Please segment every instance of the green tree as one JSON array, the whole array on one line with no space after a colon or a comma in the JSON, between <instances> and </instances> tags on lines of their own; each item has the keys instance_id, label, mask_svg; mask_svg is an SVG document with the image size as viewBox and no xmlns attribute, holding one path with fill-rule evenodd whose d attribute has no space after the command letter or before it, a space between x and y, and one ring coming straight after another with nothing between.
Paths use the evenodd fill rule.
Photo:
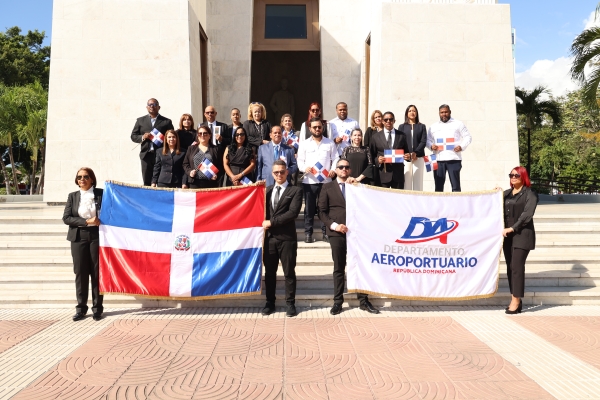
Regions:
<instances>
[{"instance_id":1,"label":"green tree","mask_svg":"<svg viewBox=\"0 0 600 400\"><path fill-rule=\"evenodd\" d=\"M32 31L28 31L26 35L21 34L21 29L15 26L7 29L6 32L0 32L0 82L8 86L23 85L37 81L41 82L42 86L47 88L49 79L49 67L50 47L42 45L45 35L44 31L40 32L36 30Z\"/></svg>"},{"instance_id":2,"label":"green tree","mask_svg":"<svg viewBox=\"0 0 600 400\"><path fill-rule=\"evenodd\" d=\"M17 128L25 122L26 118L26 109L20 104L18 91L20 87L3 87L0 91L0 145L7 146L9 160L11 167L13 185L17 193L18 182L15 165L15 160L13 150L13 143L17 136ZM3 171L5 178L5 182L7 182L6 178L8 174L6 171L6 165L2 162ZM7 191L9 193L9 184L6 183Z\"/></svg>"},{"instance_id":3,"label":"green tree","mask_svg":"<svg viewBox=\"0 0 600 400\"><path fill-rule=\"evenodd\" d=\"M537 86L531 92L520 88L515 88L515 93L517 100L516 108L518 114L524 117L523 119L527 133L527 171L531 173L531 131L540 126L545 115L551 118L555 125L561 122L560 107L554 100L542 100L541 95L546 94L551 95L550 91L545 87L541 86Z\"/></svg>"}]
</instances>

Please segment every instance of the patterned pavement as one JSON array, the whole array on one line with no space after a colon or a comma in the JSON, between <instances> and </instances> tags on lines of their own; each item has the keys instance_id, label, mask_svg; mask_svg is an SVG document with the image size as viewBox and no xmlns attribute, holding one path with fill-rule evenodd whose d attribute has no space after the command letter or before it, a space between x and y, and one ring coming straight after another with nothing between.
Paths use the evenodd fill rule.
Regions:
<instances>
[{"instance_id":1,"label":"patterned pavement","mask_svg":"<svg viewBox=\"0 0 600 400\"><path fill-rule=\"evenodd\" d=\"M105 311L106 318L99 322L88 319L75 323L70 320L71 313L64 310L0 310L0 399L403 399L551 399L600 398L600 306L531 307L519 316L506 316L499 307L432 307L386 308L376 317L356 309L348 309L338 317L329 316L327 308L303 309L297 318L285 318L283 311L267 318L260 316L258 309L116 309Z\"/></svg>"}]
</instances>

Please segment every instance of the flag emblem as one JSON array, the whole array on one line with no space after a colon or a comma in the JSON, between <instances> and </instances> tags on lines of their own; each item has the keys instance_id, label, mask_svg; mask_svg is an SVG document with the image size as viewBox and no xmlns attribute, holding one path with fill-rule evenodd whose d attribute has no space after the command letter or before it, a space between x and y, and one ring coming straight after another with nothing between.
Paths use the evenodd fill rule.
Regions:
<instances>
[{"instance_id":1,"label":"flag emblem","mask_svg":"<svg viewBox=\"0 0 600 400\"><path fill-rule=\"evenodd\" d=\"M210 160L206 159L200 164L199 169L208 179L212 179L215 175L216 176L219 170L218 169Z\"/></svg>"},{"instance_id":2,"label":"flag emblem","mask_svg":"<svg viewBox=\"0 0 600 400\"><path fill-rule=\"evenodd\" d=\"M317 162L313 167L311 171L311 172L315 177L321 183L327 179L329 171L319 162Z\"/></svg>"},{"instance_id":3,"label":"flag emblem","mask_svg":"<svg viewBox=\"0 0 600 400\"><path fill-rule=\"evenodd\" d=\"M190 240L189 236L184 235L180 235L176 237L174 245L174 249L177 251L186 251L190 250Z\"/></svg>"},{"instance_id":4,"label":"flag emblem","mask_svg":"<svg viewBox=\"0 0 600 400\"><path fill-rule=\"evenodd\" d=\"M151 141L158 147L162 146L164 141L164 135L159 131L155 128L150 132L152 135Z\"/></svg>"},{"instance_id":5,"label":"flag emblem","mask_svg":"<svg viewBox=\"0 0 600 400\"><path fill-rule=\"evenodd\" d=\"M424 160L427 172L430 172L438 169L438 165L437 161L436 156L435 154L432 154L428 156L424 156Z\"/></svg>"},{"instance_id":6,"label":"flag emblem","mask_svg":"<svg viewBox=\"0 0 600 400\"><path fill-rule=\"evenodd\" d=\"M387 163L403 163L404 161L404 150L400 149L384 149L384 155L386 164Z\"/></svg>"},{"instance_id":7,"label":"flag emblem","mask_svg":"<svg viewBox=\"0 0 600 400\"><path fill-rule=\"evenodd\" d=\"M440 148L437 150L453 150L456 146L455 140L454 136L449 138L437 138L436 141L436 145Z\"/></svg>"}]
</instances>

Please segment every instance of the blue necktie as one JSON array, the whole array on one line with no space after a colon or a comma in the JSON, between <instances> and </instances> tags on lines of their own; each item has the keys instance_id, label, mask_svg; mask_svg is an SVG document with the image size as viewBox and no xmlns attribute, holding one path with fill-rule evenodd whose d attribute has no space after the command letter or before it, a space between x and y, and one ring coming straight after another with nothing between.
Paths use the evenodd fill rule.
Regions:
<instances>
[{"instance_id":1,"label":"blue necktie","mask_svg":"<svg viewBox=\"0 0 600 400\"><path fill-rule=\"evenodd\" d=\"M340 183L340 187L341 187L342 194L345 200L345 183Z\"/></svg>"},{"instance_id":2,"label":"blue necktie","mask_svg":"<svg viewBox=\"0 0 600 400\"><path fill-rule=\"evenodd\" d=\"M275 161L279 159L279 146L275 146L275 157L274 159Z\"/></svg>"}]
</instances>

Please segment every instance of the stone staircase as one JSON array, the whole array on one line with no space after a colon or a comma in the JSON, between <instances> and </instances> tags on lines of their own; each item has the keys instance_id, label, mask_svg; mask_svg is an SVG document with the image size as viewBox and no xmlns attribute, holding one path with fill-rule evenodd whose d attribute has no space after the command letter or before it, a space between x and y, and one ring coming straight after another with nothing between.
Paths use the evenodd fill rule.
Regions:
<instances>
[{"instance_id":1,"label":"stone staircase","mask_svg":"<svg viewBox=\"0 0 600 400\"><path fill-rule=\"evenodd\" d=\"M70 246L66 238L67 227L61 221L63 206L49 206L41 202L0 204L0 308L71 308L75 306L74 278ZM526 268L526 289L524 304L600 304L600 204L539 204L536 215L537 249L530 253ZM332 304L332 263L329 245L321 241L310 244L299 241L298 266L297 306L327 306ZM264 305L264 296L253 296L238 298L194 301L154 300L125 295L106 295L104 302L107 307L255 307ZM494 298L471 301L443 302L405 301L371 296L373 303L379 306L420 305L505 305L510 298L503 259L500 268L500 289ZM304 240L302 212L297 222L299 240ZM278 276L278 298L283 299L283 276ZM357 305L354 294L346 296L347 304ZM315 238L321 239L318 218L315 222Z\"/></svg>"}]
</instances>

